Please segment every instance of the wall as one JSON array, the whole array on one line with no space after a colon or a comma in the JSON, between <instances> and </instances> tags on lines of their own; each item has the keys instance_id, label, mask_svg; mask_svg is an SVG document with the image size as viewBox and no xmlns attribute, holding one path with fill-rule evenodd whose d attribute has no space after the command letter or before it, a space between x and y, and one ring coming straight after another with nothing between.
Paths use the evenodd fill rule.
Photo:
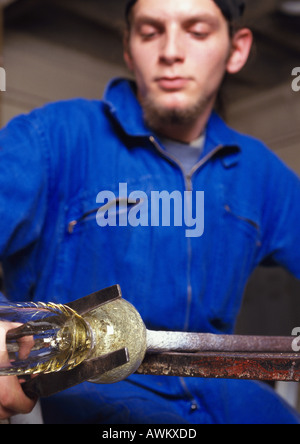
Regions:
<instances>
[{"instance_id":1,"label":"wall","mask_svg":"<svg viewBox=\"0 0 300 444\"><path fill-rule=\"evenodd\" d=\"M101 98L106 85L111 77L128 74L122 66L73 50L69 47L53 43L49 40L41 40L30 34L13 30L5 32L4 63L7 75L7 90L2 99L2 124L4 124L14 116L53 101L68 99L76 97L95 98Z\"/></svg>"},{"instance_id":2,"label":"wall","mask_svg":"<svg viewBox=\"0 0 300 444\"><path fill-rule=\"evenodd\" d=\"M234 104L228 111L229 122L233 124L238 130L248 133L262 140L294 171L300 176L300 92L294 92L291 87L292 77L291 81L267 92L255 96ZM289 335L293 328L300 325L300 282L280 268L270 269L260 268L255 272L250 281L245 296L243 309L238 322L237 331L241 333L256 334Z\"/></svg>"}]
</instances>

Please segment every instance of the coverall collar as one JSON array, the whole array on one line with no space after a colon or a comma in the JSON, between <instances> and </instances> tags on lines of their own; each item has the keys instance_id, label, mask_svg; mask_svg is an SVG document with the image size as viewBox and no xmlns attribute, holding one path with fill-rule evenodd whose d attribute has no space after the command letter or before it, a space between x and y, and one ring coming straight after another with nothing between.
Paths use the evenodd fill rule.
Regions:
<instances>
[{"instance_id":1,"label":"coverall collar","mask_svg":"<svg viewBox=\"0 0 300 444\"><path fill-rule=\"evenodd\" d=\"M128 79L116 78L109 83L104 95L104 100L108 107L111 114L118 124L128 136L147 138L153 136L153 132L148 128L143 118L143 110L136 96L136 85L134 81ZM221 146L228 149L223 150L227 155L224 161L225 166L230 166L237 161L240 149L237 143L235 132L229 128L216 112L212 112L206 128L206 142L203 155L208 155L210 151L214 150L216 147Z\"/></svg>"}]
</instances>

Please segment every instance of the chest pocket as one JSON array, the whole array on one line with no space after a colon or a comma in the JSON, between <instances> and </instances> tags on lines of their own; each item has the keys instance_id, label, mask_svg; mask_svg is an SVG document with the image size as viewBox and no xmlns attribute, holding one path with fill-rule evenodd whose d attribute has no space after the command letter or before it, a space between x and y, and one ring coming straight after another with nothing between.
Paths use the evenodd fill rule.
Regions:
<instances>
[{"instance_id":1,"label":"chest pocket","mask_svg":"<svg viewBox=\"0 0 300 444\"><path fill-rule=\"evenodd\" d=\"M256 265L257 253L261 245L261 233L259 219L258 215L254 214L252 209L248 208L242 204L237 204L229 197L223 205L219 222L219 232L215 239L215 260L214 279L211 308L211 322L217 330L230 331L235 322L237 316L242 302L242 298L246 284Z\"/></svg>"}]
</instances>

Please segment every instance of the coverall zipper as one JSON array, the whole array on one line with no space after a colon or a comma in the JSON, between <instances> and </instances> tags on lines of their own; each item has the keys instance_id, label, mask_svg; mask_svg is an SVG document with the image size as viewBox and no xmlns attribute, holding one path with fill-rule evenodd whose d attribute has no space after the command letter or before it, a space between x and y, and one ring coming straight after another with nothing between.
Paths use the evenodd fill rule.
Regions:
<instances>
[{"instance_id":1,"label":"coverall zipper","mask_svg":"<svg viewBox=\"0 0 300 444\"><path fill-rule=\"evenodd\" d=\"M210 160L213 156L224 148L221 144L218 146L199 161L192 169L188 175L186 175L182 164L174 157L163 149L158 141L152 136L150 136L150 141L161 155L170 160L171 160L178 166L182 173L184 178L186 191L193 191L192 177L200 168ZM188 248L188 252L187 277L188 281L187 290L187 306L186 317L184 325L184 331L187 331L189 327L189 322L192 299L191 270L192 253L191 238L187 238Z\"/></svg>"},{"instance_id":2,"label":"coverall zipper","mask_svg":"<svg viewBox=\"0 0 300 444\"><path fill-rule=\"evenodd\" d=\"M197 171L217 153L223 149L222 145L218 146L199 161L192 169L188 175L186 175L182 164L174 157L168 153L163 149L158 141L152 136L150 136L150 141L159 153L166 158L173 161L177 165L181 171L183 175L185 183L185 187L186 191L193 191L192 177ZM192 251L191 238L187 238L187 251L188 255L187 272L187 298L186 315L184 325L184 331L188 331L190 318L191 307L193 295L191 280ZM199 406L196 400L191 393L187 386L185 379L181 377L179 379L183 390L189 400L191 404L191 412L198 410ZM191 203L189 201L189 206Z\"/></svg>"}]
</instances>

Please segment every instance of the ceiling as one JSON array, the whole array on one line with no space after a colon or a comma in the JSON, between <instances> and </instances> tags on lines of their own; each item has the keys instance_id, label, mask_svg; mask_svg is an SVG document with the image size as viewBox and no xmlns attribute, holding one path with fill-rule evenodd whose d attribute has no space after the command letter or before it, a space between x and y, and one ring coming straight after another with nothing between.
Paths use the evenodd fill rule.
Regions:
<instances>
[{"instance_id":1,"label":"ceiling","mask_svg":"<svg viewBox=\"0 0 300 444\"><path fill-rule=\"evenodd\" d=\"M67 45L97 57L101 57L115 64L122 64L122 56L121 31L123 24L123 13L125 0L4 0L0 1L5 6L4 21L6 30L19 30L32 33L42 39L50 39L58 44ZM291 80L291 73L293 68L300 65L300 16L291 16L281 11L282 0L248 0L248 9L246 21L254 32L255 44L251 58L248 64L241 73L229 80L228 87L232 100L237 100L243 96L275 87ZM296 4L300 5L300 0L291 0ZM111 45L105 44L110 40Z\"/></svg>"}]
</instances>

